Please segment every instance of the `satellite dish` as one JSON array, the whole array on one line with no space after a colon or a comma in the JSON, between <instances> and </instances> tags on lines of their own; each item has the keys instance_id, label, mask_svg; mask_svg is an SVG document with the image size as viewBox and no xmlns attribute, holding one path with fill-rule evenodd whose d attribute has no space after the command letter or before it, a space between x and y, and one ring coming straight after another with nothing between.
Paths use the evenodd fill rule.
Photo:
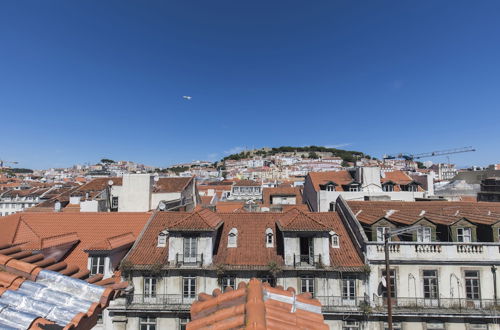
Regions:
<instances>
[{"instance_id":1,"label":"satellite dish","mask_svg":"<svg viewBox=\"0 0 500 330\"><path fill-rule=\"evenodd\" d=\"M159 206L158 206L161 211L164 211L166 209L166 205L162 200L159 204Z\"/></svg>"},{"instance_id":2,"label":"satellite dish","mask_svg":"<svg viewBox=\"0 0 500 330\"><path fill-rule=\"evenodd\" d=\"M114 184L113 180L109 180L108 183L109 186L112 186Z\"/></svg>"}]
</instances>

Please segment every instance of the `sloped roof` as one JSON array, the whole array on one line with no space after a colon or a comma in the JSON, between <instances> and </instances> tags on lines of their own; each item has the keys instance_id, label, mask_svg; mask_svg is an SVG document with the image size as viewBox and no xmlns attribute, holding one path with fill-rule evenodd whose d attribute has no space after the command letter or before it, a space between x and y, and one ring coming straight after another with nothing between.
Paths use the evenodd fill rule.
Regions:
<instances>
[{"instance_id":1,"label":"sloped roof","mask_svg":"<svg viewBox=\"0 0 500 330\"><path fill-rule=\"evenodd\" d=\"M297 208L293 208L285 213L280 218L279 216L278 224L281 230L286 231L328 231L331 229L321 222L321 218L315 217L313 213L303 211Z\"/></svg>"},{"instance_id":2,"label":"sloped roof","mask_svg":"<svg viewBox=\"0 0 500 330\"><path fill-rule=\"evenodd\" d=\"M179 192L183 191L194 178L195 177L169 177L165 178L160 178L155 184L153 188L153 193L164 193Z\"/></svg>"},{"instance_id":3,"label":"sloped roof","mask_svg":"<svg viewBox=\"0 0 500 330\"><path fill-rule=\"evenodd\" d=\"M101 274L89 277L89 270L80 270L78 266L57 263L51 258L46 258L41 254L33 254L27 251L22 251L20 247L9 245L0 245L0 329L40 329L44 325L56 325L65 329L90 329L96 325L99 314L120 291L128 286L127 282L122 282L119 276L103 280ZM55 300L49 296L59 298Z\"/></svg>"},{"instance_id":4,"label":"sloped roof","mask_svg":"<svg viewBox=\"0 0 500 330\"><path fill-rule=\"evenodd\" d=\"M222 223L222 219L215 213L205 208L198 207L193 213L188 214L183 218L178 221L169 227L168 230L173 230L180 231L178 230L199 231L210 231L214 230ZM162 212L161 214L166 214Z\"/></svg>"},{"instance_id":5,"label":"sloped roof","mask_svg":"<svg viewBox=\"0 0 500 330\"><path fill-rule=\"evenodd\" d=\"M270 262L275 262L280 265L284 264L283 258L278 252L278 245L276 241L272 249L265 246L265 230L271 227L277 240L278 235L277 224L286 214L293 226L296 222L301 225L300 230L306 230L305 224L312 226L314 231L333 231L339 235L340 248L330 248L331 267L337 268L362 267L364 264L360 256L355 248L343 223L336 212L313 213L293 209L287 213L275 212L245 212L215 213L222 221L221 237L215 249L215 253L213 257L213 264L223 264L228 268L242 269L267 267ZM196 212L157 212L150 220L135 244L130 251L127 259L134 265L141 266L159 264L165 264L168 257L168 247L157 247L158 234L164 230L169 230L172 226L180 221L199 221L194 217L188 217ZM233 228L238 229L237 247L227 248L228 233Z\"/></svg>"},{"instance_id":6,"label":"sloped roof","mask_svg":"<svg viewBox=\"0 0 500 330\"><path fill-rule=\"evenodd\" d=\"M95 250L104 251L102 250L108 251L131 246L135 241L135 237L132 232L128 232L123 234L112 236L94 244L87 248L86 250Z\"/></svg>"},{"instance_id":7,"label":"sloped roof","mask_svg":"<svg viewBox=\"0 0 500 330\"><path fill-rule=\"evenodd\" d=\"M414 181L411 177L402 171L393 171L389 172L385 172L385 177L381 178L381 183L392 182L396 184L402 185L406 185Z\"/></svg>"},{"instance_id":8,"label":"sloped roof","mask_svg":"<svg viewBox=\"0 0 500 330\"><path fill-rule=\"evenodd\" d=\"M236 186L261 186L261 184L255 181L251 180L239 180L233 185Z\"/></svg>"},{"instance_id":9,"label":"sloped roof","mask_svg":"<svg viewBox=\"0 0 500 330\"><path fill-rule=\"evenodd\" d=\"M337 184L336 191L342 191L342 185L346 185L353 182L353 178L348 171L343 170L343 171L314 172L309 172L308 175L316 192L320 190L320 185L326 184L330 182Z\"/></svg>"},{"instance_id":10,"label":"sloped roof","mask_svg":"<svg viewBox=\"0 0 500 330\"><path fill-rule=\"evenodd\" d=\"M292 287L285 291L283 287L271 288L268 283L262 283L256 279L251 279L248 283L240 282L237 291L227 287L223 294L218 288L210 295L203 293L199 295L198 300L191 305L191 321L187 325L187 330L204 329L266 329L270 330L295 329L303 329L326 330L330 327L325 324L321 309L321 303L312 297L310 293L304 293L297 295Z\"/></svg>"},{"instance_id":11,"label":"sloped roof","mask_svg":"<svg viewBox=\"0 0 500 330\"><path fill-rule=\"evenodd\" d=\"M274 196L295 196L296 198L296 203L298 204L302 204L302 189L299 187L275 187L273 188L263 188L263 203L267 203L271 204L273 195Z\"/></svg>"},{"instance_id":12,"label":"sloped roof","mask_svg":"<svg viewBox=\"0 0 500 330\"><path fill-rule=\"evenodd\" d=\"M128 213L124 212L82 213L49 212L31 213L21 212L1 218L0 244L19 244L24 249L38 249L52 239L51 243L60 242L61 238L67 243L73 239L78 238L77 246L64 258L66 262L77 265L82 268L86 268L88 255L83 251L113 236L129 233L131 232L136 238L152 213L147 212L140 212Z\"/></svg>"},{"instance_id":13,"label":"sloped roof","mask_svg":"<svg viewBox=\"0 0 500 330\"><path fill-rule=\"evenodd\" d=\"M424 217L429 220L437 224L449 225L463 218L465 218L472 223L490 225L500 221L500 203L488 202L451 202L441 201L423 202L373 201L347 201L349 206L358 219L363 223L370 225L384 217L389 220L406 225L411 225Z\"/></svg>"}]
</instances>

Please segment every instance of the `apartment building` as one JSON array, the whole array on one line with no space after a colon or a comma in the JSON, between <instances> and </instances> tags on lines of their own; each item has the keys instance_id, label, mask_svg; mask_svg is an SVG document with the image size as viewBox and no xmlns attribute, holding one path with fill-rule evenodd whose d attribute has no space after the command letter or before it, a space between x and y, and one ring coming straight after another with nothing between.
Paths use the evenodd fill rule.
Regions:
<instances>
[{"instance_id":1,"label":"apartment building","mask_svg":"<svg viewBox=\"0 0 500 330\"><path fill-rule=\"evenodd\" d=\"M422 183L413 179L405 173L401 171L381 172L379 167L359 167L349 171L345 170L341 171L323 172L310 172L306 177L304 185L304 200L309 206L311 210L323 212L328 211L340 196L347 200L370 200L379 199L392 200L413 201L417 198L423 198L427 196L426 192L422 187ZM428 179L433 180L430 176ZM432 185L431 181L428 185Z\"/></svg>"},{"instance_id":2,"label":"apartment building","mask_svg":"<svg viewBox=\"0 0 500 330\"><path fill-rule=\"evenodd\" d=\"M393 310L395 329L449 329L455 330L498 329L500 305L498 298L497 268L500 264L500 206L494 203L439 202L366 202L350 201L346 203L339 199L336 207L354 227L362 228L357 237L362 244L367 263L370 269L367 285L367 297L370 302L368 329L376 329L377 323L382 327L387 311L387 287L384 247L384 234L392 229L400 229L416 225L420 226L415 230L392 237L389 246L390 269Z\"/></svg>"},{"instance_id":3,"label":"apartment building","mask_svg":"<svg viewBox=\"0 0 500 330\"><path fill-rule=\"evenodd\" d=\"M322 303L325 322L335 329L341 329L346 321L358 322L363 318L359 306L364 298L366 272L361 254L350 238L350 234L336 212L314 213L294 209L279 213L268 212L264 213L243 212L233 213L217 213L201 208L191 212L157 212L154 216L122 263L122 270L135 289L128 297L116 300L109 309L109 317L114 329L139 329L147 326L151 329L183 329L189 318L189 308L200 293L223 289L227 287L236 288L237 283L257 278L274 286L291 287L298 293L309 292Z\"/></svg>"}]
</instances>

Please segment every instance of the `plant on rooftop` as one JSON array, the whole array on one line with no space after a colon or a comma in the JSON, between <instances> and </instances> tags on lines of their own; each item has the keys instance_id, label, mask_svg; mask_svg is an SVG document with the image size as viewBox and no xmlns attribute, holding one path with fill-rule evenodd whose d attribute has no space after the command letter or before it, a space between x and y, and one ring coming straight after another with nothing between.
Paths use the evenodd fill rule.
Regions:
<instances>
[{"instance_id":1,"label":"plant on rooftop","mask_svg":"<svg viewBox=\"0 0 500 330\"><path fill-rule=\"evenodd\" d=\"M222 264L216 264L216 269L215 269L217 277L217 281L219 285L222 285L222 279L227 270L226 265Z\"/></svg>"},{"instance_id":2,"label":"plant on rooftop","mask_svg":"<svg viewBox=\"0 0 500 330\"><path fill-rule=\"evenodd\" d=\"M129 277L131 274L133 268L133 264L130 260L126 259L120 263L120 264L119 268L122 273L124 277L129 278Z\"/></svg>"},{"instance_id":3,"label":"plant on rooftop","mask_svg":"<svg viewBox=\"0 0 500 330\"><path fill-rule=\"evenodd\" d=\"M149 269L149 274L154 277L160 277L161 273L162 275L163 264L161 263L156 263L152 265L151 266Z\"/></svg>"},{"instance_id":4,"label":"plant on rooftop","mask_svg":"<svg viewBox=\"0 0 500 330\"><path fill-rule=\"evenodd\" d=\"M371 272L371 270L370 266L365 264L363 267L363 271L367 277Z\"/></svg>"},{"instance_id":5,"label":"plant on rooftop","mask_svg":"<svg viewBox=\"0 0 500 330\"><path fill-rule=\"evenodd\" d=\"M268 265L269 271L274 278L278 278L277 277L282 271L282 270L281 266L274 261L272 261L268 263Z\"/></svg>"}]
</instances>

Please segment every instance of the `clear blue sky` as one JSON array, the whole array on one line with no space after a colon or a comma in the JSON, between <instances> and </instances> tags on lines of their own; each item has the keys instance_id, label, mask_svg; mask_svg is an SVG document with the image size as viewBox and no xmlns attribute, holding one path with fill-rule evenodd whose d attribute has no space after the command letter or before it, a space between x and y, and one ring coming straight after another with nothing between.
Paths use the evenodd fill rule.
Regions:
<instances>
[{"instance_id":1,"label":"clear blue sky","mask_svg":"<svg viewBox=\"0 0 500 330\"><path fill-rule=\"evenodd\" d=\"M383 153L422 152L473 145L478 152L452 156L450 160L462 165L500 163L500 1L351 1L268 1L188 1L102 1L0 1L0 158L20 161L19 166L37 168L64 166L107 158L136 161L158 166L197 159L217 160L230 151L246 147L293 145L342 145L380 157ZM192 101L183 100L182 95L192 95ZM431 160L445 161L444 157Z\"/></svg>"}]
</instances>

